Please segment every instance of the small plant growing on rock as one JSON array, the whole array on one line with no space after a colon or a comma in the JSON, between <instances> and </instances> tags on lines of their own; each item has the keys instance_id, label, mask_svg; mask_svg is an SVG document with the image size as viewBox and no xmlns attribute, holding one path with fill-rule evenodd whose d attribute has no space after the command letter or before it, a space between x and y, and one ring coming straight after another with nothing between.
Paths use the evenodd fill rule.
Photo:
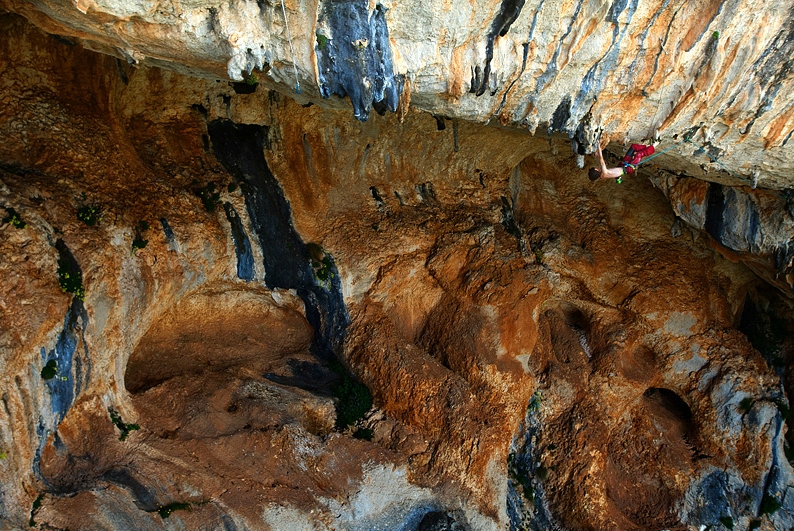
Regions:
<instances>
[{"instance_id":1,"label":"small plant growing on rock","mask_svg":"<svg viewBox=\"0 0 794 531\"><path fill-rule=\"evenodd\" d=\"M29 523L29 527L36 527L37 525L34 518L36 514L42 505L42 501L44 497L44 493L40 493L34 501L31 509Z\"/></svg>"},{"instance_id":2,"label":"small plant growing on rock","mask_svg":"<svg viewBox=\"0 0 794 531\"><path fill-rule=\"evenodd\" d=\"M316 35L317 41L317 45L319 50L323 50L327 44L328 40L326 36L319 32L317 32Z\"/></svg>"},{"instance_id":3,"label":"small plant growing on rock","mask_svg":"<svg viewBox=\"0 0 794 531\"><path fill-rule=\"evenodd\" d=\"M729 530L733 530L734 524L733 518L729 516L724 516L719 518L720 523L722 523L724 527L728 529Z\"/></svg>"},{"instance_id":4,"label":"small plant growing on rock","mask_svg":"<svg viewBox=\"0 0 794 531\"><path fill-rule=\"evenodd\" d=\"M0 460L4 460L7 458L7 454L6 451L2 450L0 450Z\"/></svg>"},{"instance_id":5,"label":"small plant growing on rock","mask_svg":"<svg viewBox=\"0 0 794 531\"><path fill-rule=\"evenodd\" d=\"M59 279L59 284L63 293L70 293L74 295L74 297L81 301L85 301L85 289L82 282L82 273L79 271L72 271L69 265L66 261L61 260L58 262L59 266L57 271Z\"/></svg>"},{"instance_id":6,"label":"small plant growing on rock","mask_svg":"<svg viewBox=\"0 0 794 531\"><path fill-rule=\"evenodd\" d=\"M774 497L766 493L762 498L759 511L760 516L773 514L782 507L782 504Z\"/></svg>"},{"instance_id":7,"label":"small plant growing on rock","mask_svg":"<svg viewBox=\"0 0 794 531\"><path fill-rule=\"evenodd\" d=\"M319 244L313 243L307 243L306 247L311 259L311 263L316 279L321 283L326 283L334 277L333 267L333 263L330 257Z\"/></svg>"},{"instance_id":8,"label":"small plant growing on rock","mask_svg":"<svg viewBox=\"0 0 794 531\"><path fill-rule=\"evenodd\" d=\"M45 365L42 369L40 374L43 380L49 380L55 377L57 373L57 363L55 359L50 359Z\"/></svg>"},{"instance_id":9,"label":"small plant growing on rock","mask_svg":"<svg viewBox=\"0 0 794 531\"><path fill-rule=\"evenodd\" d=\"M136 251L145 248L149 241L143 238L143 233L149 230L150 227L147 221L140 220L136 226L135 231L136 235L132 242L132 254L135 254Z\"/></svg>"},{"instance_id":10,"label":"small plant growing on rock","mask_svg":"<svg viewBox=\"0 0 794 531\"><path fill-rule=\"evenodd\" d=\"M322 282L326 282L333 278L334 274L332 268L332 264L329 256L326 255L321 262L313 262L313 267L315 270L315 274L316 278Z\"/></svg>"},{"instance_id":11,"label":"small plant growing on rock","mask_svg":"<svg viewBox=\"0 0 794 531\"><path fill-rule=\"evenodd\" d=\"M526 473L520 469L519 465L516 459L516 454L513 452L508 455L508 468L509 476L516 484L520 486L525 499L529 504L533 504L535 500L534 489L530 479Z\"/></svg>"},{"instance_id":12,"label":"small plant growing on rock","mask_svg":"<svg viewBox=\"0 0 794 531\"><path fill-rule=\"evenodd\" d=\"M371 441L373 437L374 433L372 429L364 428L358 428L353 434L353 438L364 440Z\"/></svg>"},{"instance_id":13,"label":"small plant growing on rock","mask_svg":"<svg viewBox=\"0 0 794 531\"><path fill-rule=\"evenodd\" d=\"M18 229L24 229L27 225L21 218L14 208L5 208L8 214L1 222L6 223Z\"/></svg>"},{"instance_id":14,"label":"small plant growing on rock","mask_svg":"<svg viewBox=\"0 0 794 531\"><path fill-rule=\"evenodd\" d=\"M738 408L741 413L748 413L752 408L754 401L751 397L744 397L739 404Z\"/></svg>"},{"instance_id":15,"label":"small plant growing on rock","mask_svg":"<svg viewBox=\"0 0 794 531\"><path fill-rule=\"evenodd\" d=\"M336 408L336 426L340 431L360 421L373 405L372 396L367 386L353 378L341 363L333 362L329 368L341 378L330 388L337 399Z\"/></svg>"},{"instance_id":16,"label":"small plant growing on rock","mask_svg":"<svg viewBox=\"0 0 794 531\"><path fill-rule=\"evenodd\" d=\"M734 519L729 516L721 516L720 519L720 523L725 526L726 529L733 529L733 520Z\"/></svg>"},{"instance_id":17,"label":"small plant growing on rock","mask_svg":"<svg viewBox=\"0 0 794 531\"><path fill-rule=\"evenodd\" d=\"M533 413L539 411L542 400L542 396L540 391L536 391L532 396L529 402L528 407L528 411Z\"/></svg>"},{"instance_id":18,"label":"small plant growing on rock","mask_svg":"<svg viewBox=\"0 0 794 531\"><path fill-rule=\"evenodd\" d=\"M167 519L171 514L171 513L177 510L190 510L190 503L176 502L163 506L159 506L158 512L162 519Z\"/></svg>"},{"instance_id":19,"label":"small plant growing on rock","mask_svg":"<svg viewBox=\"0 0 794 531\"><path fill-rule=\"evenodd\" d=\"M258 83L258 78L256 74L252 72L252 73L246 75L244 79L244 81L247 85L252 86L257 85Z\"/></svg>"},{"instance_id":20,"label":"small plant growing on rock","mask_svg":"<svg viewBox=\"0 0 794 531\"><path fill-rule=\"evenodd\" d=\"M135 254L135 252L144 248L148 245L148 240L136 237L132 242L131 249L132 254Z\"/></svg>"},{"instance_id":21,"label":"small plant growing on rock","mask_svg":"<svg viewBox=\"0 0 794 531\"><path fill-rule=\"evenodd\" d=\"M545 258L545 254L544 253L541 249L537 248L534 250L534 254L536 259L536 263L539 264L543 264Z\"/></svg>"},{"instance_id":22,"label":"small plant growing on rock","mask_svg":"<svg viewBox=\"0 0 794 531\"><path fill-rule=\"evenodd\" d=\"M137 424L128 424L124 423L119 413L112 408L108 408L111 420L113 423L121 432L119 439L120 441L124 441L128 436L131 431L139 430L140 426Z\"/></svg>"},{"instance_id":23,"label":"small plant growing on rock","mask_svg":"<svg viewBox=\"0 0 794 531\"><path fill-rule=\"evenodd\" d=\"M774 402L781 414L781 417L784 422L787 421L790 415L790 408L788 403L782 398L776 398Z\"/></svg>"},{"instance_id":24,"label":"small plant growing on rock","mask_svg":"<svg viewBox=\"0 0 794 531\"><path fill-rule=\"evenodd\" d=\"M101 214L101 210L99 206L95 205L87 205L78 209L77 218L82 221L89 226L93 226L99 223L102 219Z\"/></svg>"}]
</instances>

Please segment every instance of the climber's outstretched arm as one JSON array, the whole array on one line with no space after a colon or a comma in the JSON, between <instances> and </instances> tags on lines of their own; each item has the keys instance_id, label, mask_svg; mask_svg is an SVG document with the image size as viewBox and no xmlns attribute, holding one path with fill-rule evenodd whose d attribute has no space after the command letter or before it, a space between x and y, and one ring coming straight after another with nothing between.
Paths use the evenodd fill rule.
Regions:
<instances>
[{"instance_id":1,"label":"climber's outstretched arm","mask_svg":"<svg viewBox=\"0 0 794 531\"><path fill-rule=\"evenodd\" d=\"M599 160L601 168L601 179L616 179L623 176L624 172L623 167L612 168L608 168L604 160L601 146L599 141L597 149L597 153Z\"/></svg>"}]
</instances>

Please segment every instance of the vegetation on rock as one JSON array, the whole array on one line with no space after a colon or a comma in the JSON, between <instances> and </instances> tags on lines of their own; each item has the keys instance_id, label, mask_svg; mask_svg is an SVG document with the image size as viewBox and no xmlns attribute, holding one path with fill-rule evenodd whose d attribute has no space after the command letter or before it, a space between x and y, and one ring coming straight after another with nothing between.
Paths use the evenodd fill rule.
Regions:
<instances>
[{"instance_id":1,"label":"vegetation on rock","mask_svg":"<svg viewBox=\"0 0 794 531\"><path fill-rule=\"evenodd\" d=\"M57 374L57 363L55 359L50 359L42 369L40 374L43 380L48 380L54 378Z\"/></svg>"},{"instance_id":2,"label":"vegetation on rock","mask_svg":"<svg viewBox=\"0 0 794 531\"><path fill-rule=\"evenodd\" d=\"M190 504L181 502L175 502L158 508L159 515L164 519L167 519L171 514L173 512L177 510L190 510Z\"/></svg>"},{"instance_id":3,"label":"vegetation on rock","mask_svg":"<svg viewBox=\"0 0 794 531\"><path fill-rule=\"evenodd\" d=\"M355 424L362 419L372 406L373 402L372 396L367 386L357 380L338 362L331 363L331 369L339 376L339 380L332 386L332 391L337 399L336 404L336 429L343 430Z\"/></svg>"},{"instance_id":4,"label":"vegetation on rock","mask_svg":"<svg viewBox=\"0 0 794 531\"><path fill-rule=\"evenodd\" d=\"M333 262L331 258L319 244L313 243L307 243L306 247L311 259L311 264L314 271L314 274L319 283L325 284L331 280L334 276L333 267Z\"/></svg>"},{"instance_id":5,"label":"vegetation on rock","mask_svg":"<svg viewBox=\"0 0 794 531\"><path fill-rule=\"evenodd\" d=\"M34 518L36 514L40 508L45 494L44 493L40 493L33 502L32 507L30 512L29 527L36 527L37 525Z\"/></svg>"},{"instance_id":6,"label":"vegetation on rock","mask_svg":"<svg viewBox=\"0 0 794 531\"><path fill-rule=\"evenodd\" d=\"M24 229L27 225L21 218L14 208L6 207L6 210L8 214L1 222L6 223L18 229Z\"/></svg>"},{"instance_id":7,"label":"vegetation on rock","mask_svg":"<svg viewBox=\"0 0 794 531\"><path fill-rule=\"evenodd\" d=\"M85 290L82 279L82 273L79 271L73 271L69 264L64 260L58 260L59 267L57 271L59 279L59 284L63 293L70 293L74 295L74 297L81 301L85 301Z\"/></svg>"},{"instance_id":8,"label":"vegetation on rock","mask_svg":"<svg viewBox=\"0 0 794 531\"><path fill-rule=\"evenodd\" d=\"M765 493L760 504L759 515L770 515L774 514L777 510L781 508L782 504L776 498L772 496L768 493Z\"/></svg>"},{"instance_id":9,"label":"vegetation on rock","mask_svg":"<svg viewBox=\"0 0 794 531\"><path fill-rule=\"evenodd\" d=\"M727 529L732 530L734 526L734 522L732 517L728 516L724 516L719 518L719 520Z\"/></svg>"},{"instance_id":10,"label":"vegetation on rock","mask_svg":"<svg viewBox=\"0 0 794 531\"><path fill-rule=\"evenodd\" d=\"M123 421L119 413L110 407L108 410L110 415L111 420L115 426L119 429L121 433L119 437L119 441L123 441L127 438L131 431L139 430L140 426L134 423L128 424Z\"/></svg>"},{"instance_id":11,"label":"vegetation on rock","mask_svg":"<svg viewBox=\"0 0 794 531\"><path fill-rule=\"evenodd\" d=\"M143 238L143 233L149 230L150 227L147 221L140 220L136 226L135 231L136 235L132 242L132 252L134 255L136 251L142 249L146 247L148 243L148 240Z\"/></svg>"},{"instance_id":12,"label":"vegetation on rock","mask_svg":"<svg viewBox=\"0 0 794 531\"><path fill-rule=\"evenodd\" d=\"M87 205L78 209L77 218L82 221L89 226L94 226L100 222L102 218L101 213L101 208L96 205Z\"/></svg>"}]
</instances>

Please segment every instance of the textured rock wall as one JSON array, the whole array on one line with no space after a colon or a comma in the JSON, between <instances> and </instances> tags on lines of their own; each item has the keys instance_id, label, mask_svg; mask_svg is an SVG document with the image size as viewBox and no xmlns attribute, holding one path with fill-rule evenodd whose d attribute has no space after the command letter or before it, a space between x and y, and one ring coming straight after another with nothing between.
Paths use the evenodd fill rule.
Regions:
<instances>
[{"instance_id":1,"label":"textured rock wall","mask_svg":"<svg viewBox=\"0 0 794 531\"><path fill-rule=\"evenodd\" d=\"M255 69L261 82L285 92L302 89L301 99L317 102L334 94L350 97L356 118L366 119L373 103L380 112L413 106L435 114L478 122L496 121L538 133L563 133L572 138L575 152L591 152L599 129L614 141L625 143L660 136L662 149L673 148L656 161L685 171L688 175L735 185L745 181L776 189L790 188L793 161L789 142L794 131L791 57L794 50L794 4L789 0L778 0L758 6L741 1L600 1L508 0L484 2L328 1L147 2L4 0L0 6L22 14L49 32L76 38L92 48L121 57L131 63L164 66L201 75L241 80Z\"/></svg>"},{"instance_id":2,"label":"textured rock wall","mask_svg":"<svg viewBox=\"0 0 794 531\"><path fill-rule=\"evenodd\" d=\"M717 244L721 252L733 258L739 258L767 281L779 287L783 293L791 293L794 288L794 196L772 192L754 191L745 187L732 188L691 178L674 176L663 173L652 180L667 196L677 216L687 224L709 234Z\"/></svg>"},{"instance_id":3,"label":"textured rock wall","mask_svg":"<svg viewBox=\"0 0 794 531\"><path fill-rule=\"evenodd\" d=\"M314 281L305 293L308 254L297 270L305 284L278 288L295 277L295 251L306 252L288 218L266 223L284 200L278 193L252 199L243 179L233 191L226 187L234 179L213 156L202 104L226 118L235 90L153 70L126 73L112 60L60 43L27 27L20 18L3 16L3 56L16 58L16 66L5 69L3 95L10 111L2 118L2 206L15 209L25 227L3 223L2 364L2 523L16 529L35 525L79 529L164 529L176 520L188 528L260 529L325 528L373 529L372 520L387 528L414 527L429 512L443 507L437 494L408 482L405 459L392 451L336 432L331 387L336 379L317 343L323 337L318 323L309 302L337 289ZM84 302L59 289L58 260L68 253L83 275ZM90 227L77 217L82 206L100 206L101 220ZM274 266L272 245L256 231L263 226L282 248ZM56 360L57 374L46 380L41 372L48 360ZM218 189L218 204L207 190L210 182ZM266 95L255 100L259 110L265 109ZM147 240L143 248L132 247L136 238Z\"/></svg>"},{"instance_id":4,"label":"textured rock wall","mask_svg":"<svg viewBox=\"0 0 794 531\"><path fill-rule=\"evenodd\" d=\"M590 184L568 156L569 142L413 112L355 121L348 112L300 105L274 92L129 65L49 37L14 16L1 16L3 66L0 126L0 206L13 209L28 226L16 229L10 219L0 226L2 290L0 449L2 525L65 528L379 529L641 529L722 527L784 529L794 525L784 416L791 348L791 312L752 272L709 248L714 238L675 221L686 214L644 179L625 186ZM340 429L334 389L341 379L332 352L370 388L376 406L352 429ZM70 254L83 274L84 302L60 291L57 269ZM103 219L92 227L77 218L79 208L100 205ZM330 263L324 279L312 262L319 250ZM676 189L662 173L657 182L674 199ZM57 361L55 378L41 376L48 360ZM351 436L371 429L371 441Z\"/></svg>"}]
</instances>

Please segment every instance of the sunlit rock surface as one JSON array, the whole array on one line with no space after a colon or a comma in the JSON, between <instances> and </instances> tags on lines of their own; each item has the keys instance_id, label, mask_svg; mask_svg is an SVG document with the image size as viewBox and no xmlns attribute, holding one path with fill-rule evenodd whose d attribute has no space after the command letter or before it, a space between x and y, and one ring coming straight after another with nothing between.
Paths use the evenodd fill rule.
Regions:
<instances>
[{"instance_id":1,"label":"sunlit rock surface","mask_svg":"<svg viewBox=\"0 0 794 531\"><path fill-rule=\"evenodd\" d=\"M592 1L526 0L421 2L417 1L208 0L188 1L1 0L0 6L25 16L50 33L61 35L133 64L162 66L199 75L241 81L253 71L262 84L317 102L334 94L350 98L356 118L366 119L374 103L376 110L405 112L409 106L443 116L483 123L493 121L537 132L563 132L573 139L573 149L582 154L591 152L599 130L622 144L661 137L661 149L673 148L657 161L682 166L688 175L735 185L745 182L776 189L791 188L794 165L790 141L794 130L794 85L791 58L794 53L794 1L770 0L760 6L734 1L685 0L596 2Z\"/></svg>"},{"instance_id":2,"label":"sunlit rock surface","mask_svg":"<svg viewBox=\"0 0 794 531\"><path fill-rule=\"evenodd\" d=\"M0 139L0 275L0 450L0 525L10 528L141 529L445 529L784 529L794 526L786 423L792 347L789 269L770 274L790 223L778 193L726 186L649 169L621 184L589 181L577 167L566 135L532 136L519 129L477 124L411 109L358 122L349 110L303 105L274 91L127 63L47 35L16 15L1 16ZM375 404L353 428L339 428L338 385L352 374L370 389ZM85 300L60 291L58 266L82 273ZM85 206L98 206L101 218L90 227L77 214ZM726 214L758 212L757 232L748 231L747 217ZM42 373L52 359L56 374ZM88 15L100 8L79 4Z\"/></svg>"}]
</instances>

